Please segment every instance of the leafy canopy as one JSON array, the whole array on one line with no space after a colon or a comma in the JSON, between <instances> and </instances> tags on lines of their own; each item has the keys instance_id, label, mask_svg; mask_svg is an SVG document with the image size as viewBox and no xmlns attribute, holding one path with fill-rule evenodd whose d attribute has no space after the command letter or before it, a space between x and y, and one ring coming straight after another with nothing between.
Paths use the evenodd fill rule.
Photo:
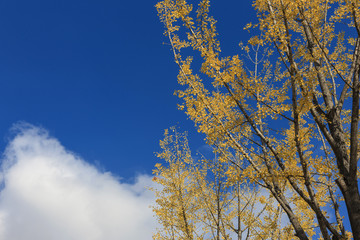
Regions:
<instances>
[{"instance_id":1,"label":"leafy canopy","mask_svg":"<svg viewBox=\"0 0 360 240\"><path fill-rule=\"evenodd\" d=\"M358 186L358 145L360 49L360 2L356 0L254 0L253 5L257 12L258 22L247 24L246 29L257 29L258 34L253 36L246 45L240 44L242 55L222 56L216 29L216 21L209 15L210 0L200 0L196 9L185 0L163 0L156 5L160 19L165 27L165 33L171 45L175 61L179 68L178 81L183 88L175 93L184 101L180 107L193 120L200 133L205 133L207 142L214 150L217 159L196 161L191 157L186 138L174 130L172 134L167 133L161 145L163 150L159 155L168 164L156 166L157 181L165 188L157 190L158 204L154 209L164 229L153 235L155 239L255 239L310 239L314 238L331 239L360 239L360 198ZM343 223L345 217L350 223L350 227L345 227ZM339 210L341 204L346 206L347 213Z\"/></svg>"}]
</instances>

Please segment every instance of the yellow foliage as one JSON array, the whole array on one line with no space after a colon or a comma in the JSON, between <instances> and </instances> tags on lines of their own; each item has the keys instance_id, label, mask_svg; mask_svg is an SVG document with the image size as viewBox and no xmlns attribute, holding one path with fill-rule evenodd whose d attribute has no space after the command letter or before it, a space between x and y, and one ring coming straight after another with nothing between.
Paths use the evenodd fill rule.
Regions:
<instances>
[{"instance_id":1,"label":"yellow foliage","mask_svg":"<svg viewBox=\"0 0 360 240\"><path fill-rule=\"evenodd\" d=\"M360 44L360 2L353 0L254 0L253 5L259 14L258 23L246 25L245 29L258 28L261 33L250 38L248 43L240 46L248 60L242 59L238 56L222 56L216 29L216 20L209 15L210 0L201 0L196 9L185 0L163 0L156 5L160 19L165 25L165 33L171 44L175 61L179 67L178 82L183 88L175 93L184 101L181 106L200 132L206 135L207 144L211 145L218 156L215 160L193 161L185 136L172 129L160 143L163 150L159 155L168 165L156 165L157 181L165 188L158 192L158 207L153 208L166 232L154 235L154 239L231 239L232 234L240 234L240 225L234 225L235 219L240 219L252 239L301 239L310 239L320 235L323 239L350 239L342 223L343 217L338 207L342 200L336 194L341 191L348 208L360 202L360 196L356 188L352 196L347 195L347 188L357 186L358 152L359 138L358 133L359 100ZM360 218L360 211L354 207L348 221L353 222L354 239L360 239L360 227L354 227L355 211ZM202 62L200 69L193 68L192 63L194 58ZM255 208L257 204L265 207L257 219ZM237 201L252 207L241 211ZM183 55L184 48L193 49L193 55ZM285 215L289 220L288 225L281 222ZM267 193L266 198L258 192Z\"/></svg>"}]
</instances>

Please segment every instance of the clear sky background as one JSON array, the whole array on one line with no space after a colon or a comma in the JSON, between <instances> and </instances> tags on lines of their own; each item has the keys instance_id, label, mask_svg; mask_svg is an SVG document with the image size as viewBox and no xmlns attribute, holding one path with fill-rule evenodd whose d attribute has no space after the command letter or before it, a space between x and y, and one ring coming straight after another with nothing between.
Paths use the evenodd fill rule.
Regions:
<instances>
[{"instance_id":1,"label":"clear sky background","mask_svg":"<svg viewBox=\"0 0 360 240\"><path fill-rule=\"evenodd\" d=\"M154 199L140 189L152 183L149 176L157 159L154 152L159 151L158 143L165 129L176 124L184 131L189 131L194 151L201 150L204 136L196 134L194 125L176 106L180 101L173 93L178 87L176 79L177 68L163 32L164 28L158 19L154 0L127 1L119 0L0 0L0 152L5 152L2 158L6 167L1 174L3 189L0 195L0 237L8 240L58 239L50 234L61 232L59 239L120 239L150 239L150 235L134 235L134 231L140 234L135 225L149 226L151 215L146 205ZM211 10L216 20L224 56L239 53L238 42L247 40L249 35L241 29L255 16L250 1L227 0L223 1L213 1ZM101 235L105 232L111 234L110 223L131 222L123 211L124 207L129 210L129 216L137 215L131 210L145 212L142 221L133 217L134 227L127 226L110 235ZM108 215L123 200L127 202L143 202L135 206L122 203L116 214ZM36 126L17 125L16 132L9 130L20 121ZM44 229L45 222L48 233L39 232L35 229ZM85 231L73 233L74 226ZM73 215L73 222L68 222L69 215ZM110 219L102 223L96 222L100 219ZM35 234L32 239L28 232ZM64 196L72 196L65 201ZM22 235L17 230L23 228ZM93 213L104 206L108 207ZM189 1L196 5L198 1Z\"/></svg>"},{"instance_id":2,"label":"clear sky background","mask_svg":"<svg viewBox=\"0 0 360 240\"><path fill-rule=\"evenodd\" d=\"M158 141L162 138L163 130L178 123L182 130L194 131L193 123L187 119L184 113L178 110L176 105L180 100L172 94L178 87L176 79L177 71L169 46L162 44L168 42L163 33L164 28L158 19L154 0L129 1L121 0L0 0L0 107L1 111L0 126L0 150L8 143L10 126L20 120L45 128L65 146L91 162L99 162L104 168L127 178L138 172L151 173L151 169L155 162L154 152L158 150ZM233 54L240 50L237 43L248 40L245 32L241 29L250 21L252 10L251 1L226 0L228 1L213 1L211 10L219 22L217 26L223 41L222 47L224 54ZM203 139L203 136L193 136L194 142Z\"/></svg>"}]
</instances>

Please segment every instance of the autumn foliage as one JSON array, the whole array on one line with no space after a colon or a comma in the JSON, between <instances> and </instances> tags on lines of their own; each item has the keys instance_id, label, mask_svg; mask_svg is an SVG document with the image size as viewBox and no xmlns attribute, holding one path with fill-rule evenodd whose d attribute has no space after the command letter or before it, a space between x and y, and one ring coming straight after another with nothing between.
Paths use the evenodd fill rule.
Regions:
<instances>
[{"instance_id":1,"label":"autumn foliage","mask_svg":"<svg viewBox=\"0 0 360 240\"><path fill-rule=\"evenodd\" d=\"M174 128L167 132L161 146L163 150L158 156L166 161L156 166L157 181L163 188L156 190L157 202L154 210L163 228L154 235L154 239L348 239L360 239L360 198L358 181L359 135L358 131L359 111L360 38L360 2L356 0L255 0L253 5L258 13L258 22L247 24L246 29L256 29L259 34L253 36L246 44L240 45L243 55L222 56L216 29L216 21L209 15L210 0L201 0L196 8L184 0L163 0L156 5L161 21L165 26L165 33L171 45L175 61L179 67L178 83L184 87L176 93L184 102L180 107L196 124L198 131L206 135L207 143L212 147L216 157L210 161L200 157L194 161L185 134L178 133ZM344 226L344 218L350 223L349 227ZM347 212L341 211L339 206L344 206Z\"/></svg>"}]
</instances>

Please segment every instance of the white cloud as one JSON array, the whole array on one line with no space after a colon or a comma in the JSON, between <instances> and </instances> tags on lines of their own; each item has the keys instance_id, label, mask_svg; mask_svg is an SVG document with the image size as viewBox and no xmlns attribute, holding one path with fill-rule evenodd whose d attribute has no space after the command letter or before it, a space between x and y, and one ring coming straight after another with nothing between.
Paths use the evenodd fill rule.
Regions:
<instances>
[{"instance_id":1,"label":"white cloud","mask_svg":"<svg viewBox=\"0 0 360 240\"><path fill-rule=\"evenodd\" d=\"M156 226L152 211L148 206L154 202L154 195L144 188L152 184L150 176L138 176L134 184L121 183L109 173L103 173L74 154L66 150L56 139L49 137L47 131L31 126L22 126L16 136L9 144L4 154L3 165L0 179L2 187L0 194L0 239L9 240L95 240L145 240L150 239Z\"/></svg>"}]
</instances>

